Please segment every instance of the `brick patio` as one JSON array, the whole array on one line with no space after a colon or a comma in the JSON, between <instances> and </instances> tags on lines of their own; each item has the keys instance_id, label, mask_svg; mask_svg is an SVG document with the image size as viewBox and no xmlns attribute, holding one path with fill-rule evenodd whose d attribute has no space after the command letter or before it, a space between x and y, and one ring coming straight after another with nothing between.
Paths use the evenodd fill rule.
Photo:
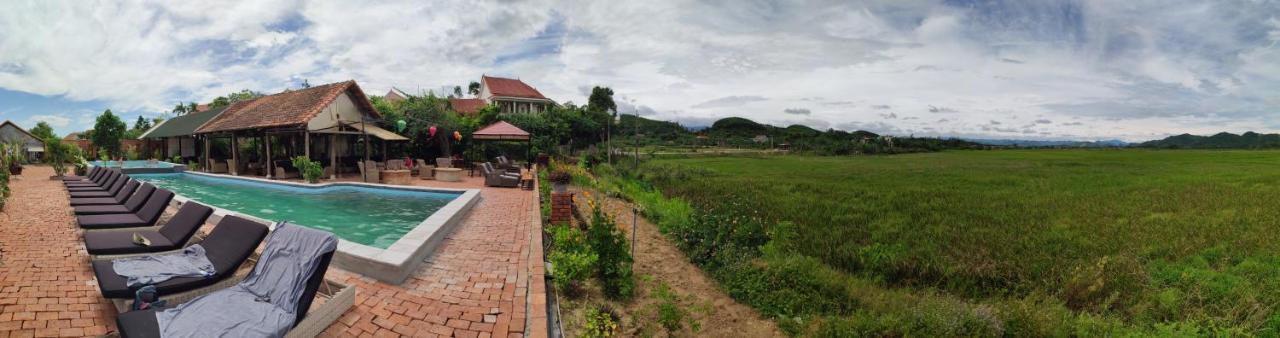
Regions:
<instances>
[{"instance_id":1,"label":"brick patio","mask_svg":"<svg viewBox=\"0 0 1280 338\"><path fill-rule=\"evenodd\" d=\"M356 305L325 331L321 336L512 337L545 337L547 332L540 229L536 193L509 188L483 188L481 178L464 177L464 181L455 183L414 180L415 185L457 188L482 188L481 200L410 279L399 285L390 285L331 266L327 278L357 286ZM14 192L0 217L0 329L0 337L99 335L114 330L114 313L109 303L99 295L75 221L67 204L67 196L60 183L44 179L53 172L45 166L28 166L25 174L9 183Z\"/></svg>"}]
</instances>

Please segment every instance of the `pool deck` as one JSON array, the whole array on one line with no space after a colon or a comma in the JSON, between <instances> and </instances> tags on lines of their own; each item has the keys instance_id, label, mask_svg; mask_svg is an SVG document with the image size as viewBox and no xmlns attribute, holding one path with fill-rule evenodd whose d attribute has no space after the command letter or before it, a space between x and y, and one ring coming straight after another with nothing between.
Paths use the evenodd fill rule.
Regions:
<instances>
[{"instance_id":1,"label":"pool deck","mask_svg":"<svg viewBox=\"0 0 1280 338\"><path fill-rule=\"evenodd\" d=\"M356 304L321 335L335 337L378 336L451 337L546 337L546 288L543 278L541 231L535 192L515 189L483 187L482 177L464 177L463 182L412 181L415 186L482 190L481 199L437 249L403 284L392 285L331 266L326 278L357 287ZM46 166L27 166L27 172L9 182L13 192L0 216L0 337L59 336L73 337L99 335L114 330L115 313L110 303L99 295L79 231L67 205L67 195L58 182L46 179L53 171ZM340 181L357 180L354 176Z\"/></svg>"}]
</instances>

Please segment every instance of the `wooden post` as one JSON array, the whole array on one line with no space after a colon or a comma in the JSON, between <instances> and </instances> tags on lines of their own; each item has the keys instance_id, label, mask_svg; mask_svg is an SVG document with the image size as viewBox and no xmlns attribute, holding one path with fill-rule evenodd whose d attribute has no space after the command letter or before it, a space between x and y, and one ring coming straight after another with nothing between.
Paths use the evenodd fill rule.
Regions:
<instances>
[{"instance_id":1,"label":"wooden post","mask_svg":"<svg viewBox=\"0 0 1280 338\"><path fill-rule=\"evenodd\" d=\"M384 163L386 162L388 157L387 150L387 142L386 140L382 140L383 161Z\"/></svg>"},{"instance_id":2,"label":"wooden post","mask_svg":"<svg viewBox=\"0 0 1280 338\"><path fill-rule=\"evenodd\" d=\"M332 180L336 179L336 176L338 172L339 166L336 161L336 141L337 133L333 134L330 134L329 141L329 152L331 159L331 166L333 167L333 171L330 178Z\"/></svg>"},{"instance_id":3,"label":"wooden post","mask_svg":"<svg viewBox=\"0 0 1280 338\"><path fill-rule=\"evenodd\" d=\"M310 147L310 135L309 131L305 130L304 131L304 156L308 158L309 159L311 158Z\"/></svg>"},{"instance_id":4,"label":"wooden post","mask_svg":"<svg viewBox=\"0 0 1280 338\"><path fill-rule=\"evenodd\" d=\"M209 137L207 136L203 136L204 146L204 152L203 156L204 160L203 162L204 164L203 169L207 172L211 172L211 168L210 149L211 146Z\"/></svg>"},{"instance_id":5,"label":"wooden post","mask_svg":"<svg viewBox=\"0 0 1280 338\"><path fill-rule=\"evenodd\" d=\"M238 149L239 151L238 143L238 139L233 131L231 137L231 141L232 165L229 169L230 173L234 176L238 176L238 167L240 163L238 159Z\"/></svg>"},{"instance_id":6,"label":"wooden post","mask_svg":"<svg viewBox=\"0 0 1280 338\"><path fill-rule=\"evenodd\" d=\"M272 167L273 163L272 161L271 140L270 135L264 132L264 137L263 135L266 151L266 165L265 163L266 177L267 179L271 179L273 174Z\"/></svg>"}]
</instances>

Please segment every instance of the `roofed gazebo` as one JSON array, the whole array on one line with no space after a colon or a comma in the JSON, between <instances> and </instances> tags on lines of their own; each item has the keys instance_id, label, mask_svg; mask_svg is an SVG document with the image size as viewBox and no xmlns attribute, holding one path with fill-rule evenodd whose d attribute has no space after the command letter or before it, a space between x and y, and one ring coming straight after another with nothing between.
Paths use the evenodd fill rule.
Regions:
<instances>
[{"instance_id":1,"label":"roofed gazebo","mask_svg":"<svg viewBox=\"0 0 1280 338\"><path fill-rule=\"evenodd\" d=\"M507 141L524 142L528 143L526 150L526 160L529 160L529 153L532 146L531 135L527 132L505 121L499 121L482 128L472 134L472 139L479 141Z\"/></svg>"},{"instance_id":2,"label":"roofed gazebo","mask_svg":"<svg viewBox=\"0 0 1280 338\"><path fill-rule=\"evenodd\" d=\"M285 92L235 103L196 130L197 134L205 135L205 168L212 168L215 161L209 157L210 140L216 137L231 138L231 148L227 171L237 176L245 164L240 161L239 138L259 138L264 146L265 161L257 166L264 170L267 178L272 178L272 174L285 173L274 168L293 166L287 161L294 156L305 156L314 160L312 142L317 141L326 143L320 150L327 154L319 160L332 180L342 171L342 157L353 157L354 144L363 144L363 157L366 162L370 155L370 137L385 141L407 141L407 138L368 123L382 118L357 84L352 80ZM273 159L273 145L285 151L286 159ZM313 134L329 136L313 141Z\"/></svg>"}]
</instances>

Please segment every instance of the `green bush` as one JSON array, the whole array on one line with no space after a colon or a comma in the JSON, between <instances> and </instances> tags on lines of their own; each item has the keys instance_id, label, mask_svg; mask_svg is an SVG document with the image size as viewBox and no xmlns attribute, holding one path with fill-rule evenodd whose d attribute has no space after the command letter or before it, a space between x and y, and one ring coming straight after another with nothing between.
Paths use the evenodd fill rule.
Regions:
<instances>
[{"instance_id":1,"label":"green bush","mask_svg":"<svg viewBox=\"0 0 1280 338\"><path fill-rule=\"evenodd\" d=\"M617 315L613 314L610 309L599 307L592 307L586 311L586 318L584 326L584 331L581 336L584 338L606 338L619 336L620 332Z\"/></svg>"},{"instance_id":2,"label":"green bush","mask_svg":"<svg viewBox=\"0 0 1280 338\"><path fill-rule=\"evenodd\" d=\"M584 234L579 230L567 225L553 225L546 228L551 238L552 247L548 256L553 265L554 270L552 275L553 283L557 290L562 290L572 295L582 281L591 276L596 270L597 255L591 252Z\"/></svg>"},{"instance_id":3,"label":"green bush","mask_svg":"<svg viewBox=\"0 0 1280 338\"><path fill-rule=\"evenodd\" d=\"M306 181L310 183L317 183L323 174L323 169L320 163L309 159L305 156L297 156L292 159L292 163L300 172Z\"/></svg>"},{"instance_id":4,"label":"green bush","mask_svg":"<svg viewBox=\"0 0 1280 338\"><path fill-rule=\"evenodd\" d=\"M587 231L587 242L598 258L597 275L602 282L605 295L613 298L628 299L633 295L635 284L632 274L631 265L632 259L626 236L617 226L611 216L607 215L597 203L589 202L592 212L592 219Z\"/></svg>"}]
</instances>

